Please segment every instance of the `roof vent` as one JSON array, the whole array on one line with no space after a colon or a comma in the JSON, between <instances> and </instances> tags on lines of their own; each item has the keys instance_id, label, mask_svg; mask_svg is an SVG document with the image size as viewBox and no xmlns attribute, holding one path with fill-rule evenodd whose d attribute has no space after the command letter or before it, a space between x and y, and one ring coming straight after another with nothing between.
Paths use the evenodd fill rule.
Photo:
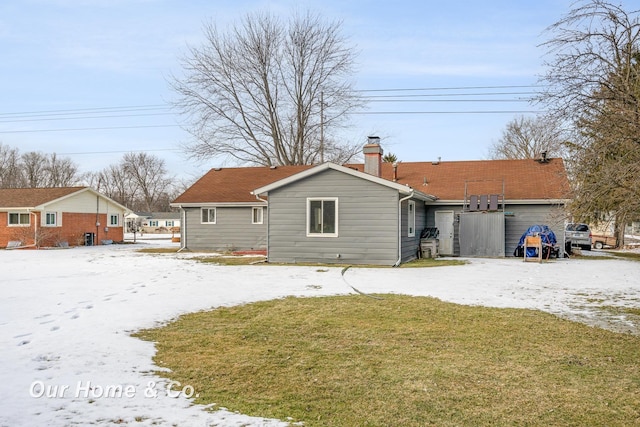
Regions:
<instances>
[{"instance_id":1,"label":"roof vent","mask_svg":"<svg viewBox=\"0 0 640 427\"><path fill-rule=\"evenodd\" d=\"M218 168L214 168L214 171L219 171L223 169L220 167L216 167Z\"/></svg>"},{"instance_id":2,"label":"roof vent","mask_svg":"<svg viewBox=\"0 0 640 427\"><path fill-rule=\"evenodd\" d=\"M278 167L274 165L269 167L271 168L270 169L274 170L275 169Z\"/></svg>"},{"instance_id":3,"label":"roof vent","mask_svg":"<svg viewBox=\"0 0 640 427\"><path fill-rule=\"evenodd\" d=\"M439 165L441 160L441 157L438 157L437 161L433 161L432 164L433 165Z\"/></svg>"}]
</instances>

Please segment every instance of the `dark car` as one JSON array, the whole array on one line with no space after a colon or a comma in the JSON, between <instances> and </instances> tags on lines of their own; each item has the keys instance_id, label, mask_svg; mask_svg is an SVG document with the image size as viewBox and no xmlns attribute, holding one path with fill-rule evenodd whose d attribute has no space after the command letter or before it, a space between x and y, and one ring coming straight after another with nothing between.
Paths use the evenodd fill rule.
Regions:
<instances>
[{"instance_id":1,"label":"dark car","mask_svg":"<svg viewBox=\"0 0 640 427\"><path fill-rule=\"evenodd\" d=\"M590 229L588 225L583 223L568 223L565 229L565 247L578 247L583 250L591 250L592 244L592 234Z\"/></svg>"}]
</instances>

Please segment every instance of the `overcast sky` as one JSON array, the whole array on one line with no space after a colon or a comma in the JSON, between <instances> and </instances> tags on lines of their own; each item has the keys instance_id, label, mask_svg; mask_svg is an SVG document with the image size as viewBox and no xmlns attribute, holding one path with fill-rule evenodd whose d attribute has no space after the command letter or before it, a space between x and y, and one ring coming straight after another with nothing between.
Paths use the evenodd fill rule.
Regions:
<instances>
[{"instance_id":1,"label":"overcast sky","mask_svg":"<svg viewBox=\"0 0 640 427\"><path fill-rule=\"evenodd\" d=\"M367 95L431 95L428 102L372 102L365 114L354 115L351 127L343 133L346 140L366 142L366 135L380 135L385 152L393 152L403 161L472 160L487 158L490 145L498 139L507 122L519 114L530 114L538 108L528 103L542 70L544 50L537 46L549 36L543 30L568 12L573 0L408 1L308 0L234 0L2 0L0 7L0 143L28 151L54 152L72 158L85 171L98 170L118 161L125 151L146 151L165 159L173 175L197 176L212 167L231 165L219 158L199 164L185 160L178 147L190 137L178 126L179 117L166 106L174 96L167 84L168 76L181 74L179 59L189 45L198 46L202 41L202 23L210 19L223 26L253 11L269 11L287 18L295 9L314 11L329 19L342 20L345 35L359 52L356 87Z\"/></svg>"}]
</instances>

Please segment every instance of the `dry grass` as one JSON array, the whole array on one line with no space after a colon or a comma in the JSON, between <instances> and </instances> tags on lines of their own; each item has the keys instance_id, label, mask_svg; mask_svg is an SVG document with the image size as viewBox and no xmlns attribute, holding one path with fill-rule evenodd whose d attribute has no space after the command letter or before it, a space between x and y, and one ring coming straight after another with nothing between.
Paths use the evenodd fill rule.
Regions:
<instances>
[{"instance_id":1,"label":"dry grass","mask_svg":"<svg viewBox=\"0 0 640 427\"><path fill-rule=\"evenodd\" d=\"M624 252L614 251L616 252L612 252L612 254L618 257L624 258L636 261L640 261L640 253L634 252Z\"/></svg>"},{"instance_id":2,"label":"dry grass","mask_svg":"<svg viewBox=\"0 0 640 427\"><path fill-rule=\"evenodd\" d=\"M594 425L623 426L640 424L640 374L638 367L640 340L632 335L618 334L561 319L538 311L463 306L423 297L382 295L382 301L360 296L283 299L186 315L163 328L140 331L138 337L157 342L156 365L171 369L170 378L195 387L199 403L213 403L247 414L303 421L305 426L410 426L547 425L579 426Z\"/></svg>"}]
</instances>

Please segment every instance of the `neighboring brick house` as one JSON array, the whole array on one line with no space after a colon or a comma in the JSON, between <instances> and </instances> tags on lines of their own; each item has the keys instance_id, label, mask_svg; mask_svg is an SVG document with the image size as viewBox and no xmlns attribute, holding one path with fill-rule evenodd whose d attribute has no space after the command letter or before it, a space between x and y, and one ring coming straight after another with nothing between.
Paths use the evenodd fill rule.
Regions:
<instances>
[{"instance_id":1,"label":"neighboring brick house","mask_svg":"<svg viewBox=\"0 0 640 427\"><path fill-rule=\"evenodd\" d=\"M39 247L91 245L124 240L123 224L127 208L89 187L62 187L58 188L42 188L0 189L0 247Z\"/></svg>"}]
</instances>

